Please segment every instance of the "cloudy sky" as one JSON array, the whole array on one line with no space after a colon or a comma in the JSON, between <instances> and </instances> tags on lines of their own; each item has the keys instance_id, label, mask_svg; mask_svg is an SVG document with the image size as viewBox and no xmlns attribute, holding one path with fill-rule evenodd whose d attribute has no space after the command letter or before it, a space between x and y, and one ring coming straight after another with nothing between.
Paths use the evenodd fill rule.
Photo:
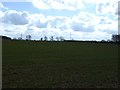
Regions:
<instances>
[{"instance_id":1,"label":"cloudy sky","mask_svg":"<svg viewBox=\"0 0 120 90\"><path fill-rule=\"evenodd\" d=\"M66 39L70 39L70 35L73 40L102 40L106 40L111 39L111 35L113 34L117 34L118 32L118 1L120 0L0 0L0 35L4 35L8 36L12 38L18 38L22 33L24 40L26 36L26 35L30 34L32 37L32 39L36 39L38 40L42 37L46 36L48 37L52 36L56 37L58 36L62 36Z\"/></svg>"}]
</instances>

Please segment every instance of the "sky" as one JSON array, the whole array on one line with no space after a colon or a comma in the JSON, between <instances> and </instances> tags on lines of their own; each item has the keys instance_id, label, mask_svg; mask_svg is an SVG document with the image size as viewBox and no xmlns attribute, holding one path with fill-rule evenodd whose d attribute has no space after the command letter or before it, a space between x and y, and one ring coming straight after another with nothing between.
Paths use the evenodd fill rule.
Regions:
<instances>
[{"instance_id":1,"label":"sky","mask_svg":"<svg viewBox=\"0 0 120 90\"><path fill-rule=\"evenodd\" d=\"M49 37L52 36L55 38L61 36L65 38L67 40L73 39L74 40L95 40L99 41L104 40L111 40L112 35L114 34L118 34L118 30L119 24L118 26L119 15L120 13L118 9L118 4L119 0L0 0L0 35L4 35L13 38L18 38L22 35L24 40L26 37L26 35L31 35L33 40L41 40L39 39L45 36Z\"/></svg>"}]
</instances>

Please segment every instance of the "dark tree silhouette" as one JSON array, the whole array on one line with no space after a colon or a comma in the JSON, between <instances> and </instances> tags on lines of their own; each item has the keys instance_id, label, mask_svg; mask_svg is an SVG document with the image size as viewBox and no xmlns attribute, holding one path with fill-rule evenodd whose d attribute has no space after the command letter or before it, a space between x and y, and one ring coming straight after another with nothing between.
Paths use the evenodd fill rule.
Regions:
<instances>
[{"instance_id":1,"label":"dark tree silhouette","mask_svg":"<svg viewBox=\"0 0 120 90\"><path fill-rule=\"evenodd\" d=\"M18 40L22 40L22 38L20 37L18 37Z\"/></svg>"},{"instance_id":2,"label":"dark tree silhouette","mask_svg":"<svg viewBox=\"0 0 120 90\"><path fill-rule=\"evenodd\" d=\"M39 39L42 41L43 41L43 38Z\"/></svg>"},{"instance_id":3,"label":"dark tree silhouette","mask_svg":"<svg viewBox=\"0 0 120 90\"><path fill-rule=\"evenodd\" d=\"M56 39L58 42L60 38L58 37L56 37Z\"/></svg>"},{"instance_id":4,"label":"dark tree silhouette","mask_svg":"<svg viewBox=\"0 0 120 90\"><path fill-rule=\"evenodd\" d=\"M31 35L27 35L26 38L26 40L31 40L32 36L31 38Z\"/></svg>"},{"instance_id":5,"label":"dark tree silhouette","mask_svg":"<svg viewBox=\"0 0 120 90\"><path fill-rule=\"evenodd\" d=\"M60 37L60 41L64 41L65 40L64 37L60 36L59 39Z\"/></svg>"},{"instance_id":6,"label":"dark tree silhouette","mask_svg":"<svg viewBox=\"0 0 120 90\"><path fill-rule=\"evenodd\" d=\"M50 41L54 41L54 37L52 35L50 38Z\"/></svg>"},{"instance_id":7,"label":"dark tree silhouette","mask_svg":"<svg viewBox=\"0 0 120 90\"><path fill-rule=\"evenodd\" d=\"M48 38L47 37L46 35L44 38L44 39L46 42Z\"/></svg>"}]
</instances>

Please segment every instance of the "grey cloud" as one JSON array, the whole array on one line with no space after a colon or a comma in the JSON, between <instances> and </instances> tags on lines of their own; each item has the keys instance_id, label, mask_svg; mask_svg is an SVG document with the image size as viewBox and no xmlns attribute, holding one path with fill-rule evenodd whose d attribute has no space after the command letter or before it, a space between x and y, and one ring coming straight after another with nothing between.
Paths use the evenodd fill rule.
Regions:
<instances>
[{"instance_id":1,"label":"grey cloud","mask_svg":"<svg viewBox=\"0 0 120 90\"><path fill-rule=\"evenodd\" d=\"M10 30L6 29L3 31L8 32L13 32Z\"/></svg>"},{"instance_id":2,"label":"grey cloud","mask_svg":"<svg viewBox=\"0 0 120 90\"><path fill-rule=\"evenodd\" d=\"M117 34L119 32L116 30L117 31L113 30L102 30L102 32L106 32L108 34Z\"/></svg>"},{"instance_id":3,"label":"grey cloud","mask_svg":"<svg viewBox=\"0 0 120 90\"><path fill-rule=\"evenodd\" d=\"M27 28L27 30L32 31L33 31L33 27L32 29L29 25Z\"/></svg>"},{"instance_id":4,"label":"grey cloud","mask_svg":"<svg viewBox=\"0 0 120 90\"><path fill-rule=\"evenodd\" d=\"M65 19L66 18L55 18L55 19L48 21L48 23L51 27L56 28L62 28L63 30L64 26L62 24L64 23Z\"/></svg>"},{"instance_id":5,"label":"grey cloud","mask_svg":"<svg viewBox=\"0 0 120 90\"><path fill-rule=\"evenodd\" d=\"M36 27L41 28L46 28L47 26L47 22L43 22L45 23L39 21L38 20L35 24Z\"/></svg>"},{"instance_id":6,"label":"grey cloud","mask_svg":"<svg viewBox=\"0 0 120 90\"><path fill-rule=\"evenodd\" d=\"M6 12L5 13L5 14L2 21L5 23L8 23L16 25L24 25L28 23L29 21L28 22L27 16L28 16L26 12L19 12L10 10Z\"/></svg>"},{"instance_id":7,"label":"grey cloud","mask_svg":"<svg viewBox=\"0 0 120 90\"><path fill-rule=\"evenodd\" d=\"M88 32L93 32L94 30L93 26L83 27L84 24L80 23L73 23L72 25L72 29L75 31Z\"/></svg>"},{"instance_id":8,"label":"grey cloud","mask_svg":"<svg viewBox=\"0 0 120 90\"><path fill-rule=\"evenodd\" d=\"M100 5L99 3L97 9L101 14L102 10L102 9L104 5L100 3Z\"/></svg>"},{"instance_id":9,"label":"grey cloud","mask_svg":"<svg viewBox=\"0 0 120 90\"><path fill-rule=\"evenodd\" d=\"M111 24L113 22L109 22L104 19L101 19L99 23L100 24Z\"/></svg>"},{"instance_id":10,"label":"grey cloud","mask_svg":"<svg viewBox=\"0 0 120 90\"><path fill-rule=\"evenodd\" d=\"M67 26L65 25L63 25L59 27L59 29L64 30L68 29L67 28Z\"/></svg>"}]
</instances>

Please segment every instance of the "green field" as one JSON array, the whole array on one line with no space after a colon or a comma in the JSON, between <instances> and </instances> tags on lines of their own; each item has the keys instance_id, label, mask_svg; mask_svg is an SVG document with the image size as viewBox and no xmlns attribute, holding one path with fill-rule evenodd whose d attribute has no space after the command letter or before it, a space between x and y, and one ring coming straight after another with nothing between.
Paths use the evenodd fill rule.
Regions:
<instances>
[{"instance_id":1,"label":"green field","mask_svg":"<svg viewBox=\"0 0 120 90\"><path fill-rule=\"evenodd\" d=\"M118 86L118 46L117 44L109 43L102 43L82 42L42 42L22 41L3 41L3 52L2 69L3 71L2 76L3 79L2 84L3 88L117 88Z\"/></svg>"}]
</instances>

